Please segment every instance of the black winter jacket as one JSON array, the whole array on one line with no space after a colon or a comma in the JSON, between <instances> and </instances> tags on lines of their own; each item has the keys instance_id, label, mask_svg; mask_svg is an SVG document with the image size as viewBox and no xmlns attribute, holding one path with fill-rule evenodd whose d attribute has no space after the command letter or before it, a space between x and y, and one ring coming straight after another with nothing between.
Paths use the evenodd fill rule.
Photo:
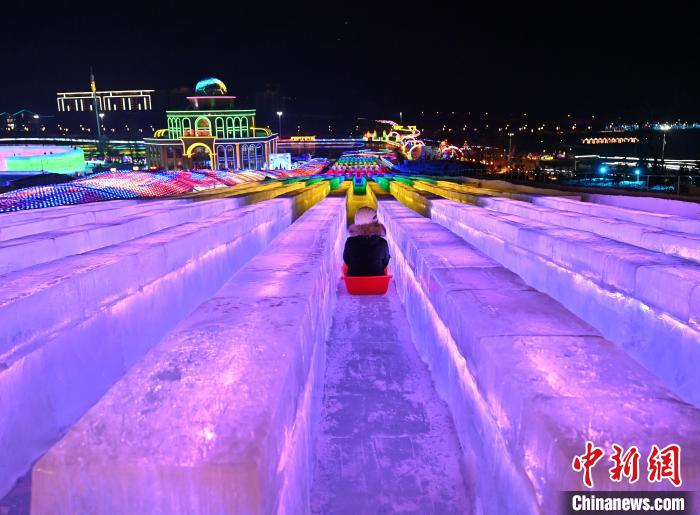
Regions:
<instances>
[{"instance_id":1,"label":"black winter jacket","mask_svg":"<svg viewBox=\"0 0 700 515\"><path fill-rule=\"evenodd\" d=\"M384 271L390 260L390 256L387 241L382 237L386 235L385 226L376 223L361 225L352 225L349 230L351 236L346 240L343 256L344 261L348 267L347 276L375 276L384 275Z\"/></svg>"}]
</instances>

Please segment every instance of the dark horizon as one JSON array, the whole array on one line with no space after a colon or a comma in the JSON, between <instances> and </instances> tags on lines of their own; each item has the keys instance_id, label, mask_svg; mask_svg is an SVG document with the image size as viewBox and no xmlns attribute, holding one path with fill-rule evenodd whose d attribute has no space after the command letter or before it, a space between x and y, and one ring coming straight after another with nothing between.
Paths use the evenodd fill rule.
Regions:
<instances>
[{"instance_id":1,"label":"dark horizon","mask_svg":"<svg viewBox=\"0 0 700 515\"><path fill-rule=\"evenodd\" d=\"M700 105L695 90L700 72L693 66L695 47L689 19L676 12L625 13L560 7L555 11L531 6L527 10L442 7L393 9L361 6L343 13L337 6L320 9L239 6L217 12L211 7L199 12L184 6L155 7L120 4L118 12L111 9L88 11L86 7L56 8L6 7L4 44L0 52L5 73L0 85L0 112L24 108L55 115L55 92L87 90L90 66L94 68L99 90L150 88L171 98L190 89L203 76L217 76L242 103L252 108L266 89L277 91L289 113L301 117L397 117L402 110L410 121L412 114L434 111L485 113L504 120L527 112L535 119L590 116L635 121L683 119L696 122L700 116Z\"/></svg>"}]
</instances>

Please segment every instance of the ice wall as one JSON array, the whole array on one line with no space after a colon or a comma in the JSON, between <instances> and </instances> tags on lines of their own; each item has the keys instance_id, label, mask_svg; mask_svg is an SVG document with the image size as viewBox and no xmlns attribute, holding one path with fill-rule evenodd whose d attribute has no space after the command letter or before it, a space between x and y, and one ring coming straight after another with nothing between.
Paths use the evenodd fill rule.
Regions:
<instances>
[{"instance_id":1,"label":"ice wall","mask_svg":"<svg viewBox=\"0 0 700 515\"><path fill-rule=\"evenodd\" d=\"M700 235L669 231L653 225L588 214L582 217L580 213L501 198L484 198L479 205L498 212L512 214L540 222L590 232L611 239L663 254L676 256L694 261L700 262Z\"/></svg>"},{"instance_id":2,"label":"ice wall","mask_svg":"<svg viewBox=\"0 0 700 515\"><path fill-rule=\"evenodd\" d=\"M662 198L634 196L594 194L582 194L582 197L588 202L596 203L657 213L663 213L692 218L700 218L700 204L695 202L691 202Z\"/></svg>"},{"instance_id":3,"label":"ice wall","mask_svg":"<svg viewBox=\"0 0 700 515\"><path fill-rule=\"evenodd\" d=\"M700 410L680 401L661 382L586 323L572 315L551 298L528 287L523 280L446 229L392 201L379 204L380 219L387 225L396 287L404 303L420 354L429 365L439 392L450 406L467 458L467 475L476 483L478 511L485 513L559 513L559 491L582 490L581 476L571 470L572 456L583 453L587 439L608 450L613 442L624 446L637 445L644 456L653 444L679 443L683 448L684 487L693 490L700 486ZM634 485L611 483L607 464L594 469L594 484L598 490L673 488L668 484L651 484L641 481Z\"/></svg>"},{"instance_id":4,"label":"ice wall","mask_svg":"<svg viewBox=\"0 0 700 515\"><path fill-rule=\"evenodd\" d=\"M213 298L199 307L141 360L35 465L33 472L32 513L307 513L313 432L319 415L326 340L333 309L345 224L344 198L331 198L312 208L220 289Z\"/></svg>"},{"instance_id":5,"label":"ice wall","mask_svg":"<svg viewBox=\"0 0 700 515\"><path fill-rule=\"evenodd\" d=\"M55 217L48 218L45 228L41 226L42 218L36 219L34 233L0 242L0 275L62 258L117 244L184 223L213 216L241 205L241 199L226 199L216 201L177 203L162 203L152 206L147 203L141 204L138 209L100 211L93 223L55 228Z\"/></svg>"},{"instance_id":6,"label":"ice wall","mask_svg":"<svg viewBox=\"0 0 700 515\"><path fill-rule=\"evenodd\" d=\"M292 222L292 203L290 199L280 199L249 207L227 210L215 216L179 225L116 245L61 259L4 276L0 296L0 461L0 496L7 492L17 478L26 473L32 462L44 452L144 354L185 316L217 290L231 275L268 244L270 240Z\"/></svg>"},{"instance_id":7,"label":"ice wall","mask_svg":"<svg viewBox=\"0 0 700 515\"><path fill-rule=\"evenodd\" d=\"M79 225L104 221L112 217L117 210L122 214L155 208L164 204L176 206L190 201L170 199L165 201L122 200L99 202L70 206L59 206L55 207L6 213L0 214L0 241L16 238L47 231Z\"/></svg>"},{"instance_id":8,"label":"ice wall","mask_svg":"<svg viewBox=\"0 0 700 515\"><path fill-rule=\"evenodd\" d=\"M700 376L696 372L700 359L700 266L692 262L607 239L592 233L563 227L441 199L431 203L431 218L450 229L480 250L522 277L528 285L548 294L602 332L605 337L619 344L631 355L664 380L667 385L689 402L700 405Z\"/></svg>"},{"instance_id":9,"label":"ice wall","mask_svg":"<svg viewBox=\"0 0 700 515\"><path fill-rule=\"evenodd\" d=\"M548 197L533 197L532 201L537 205L583 214L618 219L658 227L665 230L700 235L700 219L680 216L672 214L650 212L624 207L575 201L576 200Z\"/></svg>"}]
</instances>

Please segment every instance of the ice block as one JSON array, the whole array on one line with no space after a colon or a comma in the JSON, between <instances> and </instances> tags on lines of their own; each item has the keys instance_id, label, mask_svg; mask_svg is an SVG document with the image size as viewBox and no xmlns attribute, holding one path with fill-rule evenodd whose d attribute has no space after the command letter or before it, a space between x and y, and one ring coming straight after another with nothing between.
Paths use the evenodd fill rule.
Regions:
<instances>
[{"instance_id":1,"label":"ice block","mask_svg":"<svg viewBox=\"0 0 700 515\"><path fill-rule=\"evenodd\" d=\"M142 356L185 316L219 289L225 281L292 222L292 204L286 198L254 206L231 210L206 219L181 225L118 245L59 260L5 276L0 293L0 437L0 495L4 494L16 479L27 471L32 462L44 452Z\"/></svg>"},{"instance_id":2,"label":"ice block","mask_svg":"<svg viewBox=\"0 0 700 515\"><path fill-rule=\"evenodd\" d=\"M387 226L393 260L392 270L421 356L428 362L439 392L450 406L466 452L467 469L473 471L479 502L485 513L556 513L559 509L559 491L583 489L582 477L571 469L573 456L583 453L586 440L591 440L609 452L613 442L626 447L636 444L645 458L653 444L679 443L683 450L684 489L694 490L700 486L700 410L680 400L665 384L588 324L565 309L552 298L531 288L521 279L439 224L426 222L395 202L380 202L379 209L381 220ZM594 486L600 490L633 489L673 489L670 483L660 484L641 481L634 485L613 483L608 477L609 462L594 468Z\"/></svg>"},{"instance_id":3,"label":"ice block","mask_svg":"<svg viewBox=\"0 0 700 515\"><path fill-rule=\"evenodd\" d=\"M172 331L121 379L33 468L32 513L80 512L106 513L307 513L314 422L318 416L325 355L325 342L331 320L344 235L345 211L344 198L326 199L307 212L260 254Z\"/></svg>"},{"instance_id":4,"label":"ice block","mask_svg":"<svg viewBox=\"0 0 700 515\"><path fill-rule=\"evenodd\" d=\"M0 241L0 275L73 255L113 245L184 223L212 216L242 204L240 199L223 199L216 201L167 204L134 212L109 211L115 216L86 224L43 230L23 237Z\"/></svg>"},{"instance_id":5,"label":"ice block","mask_svg":"<svg viewBox=\"0 0 700 515\"><path fill-rule=\"evenodd\" d=\"M528 221L515 215L501 216L488 210L444 200L432 201L431 212L433 218L497 261L518 274L530 285L548 294L595 327L607 338L618 344L665 381L668 386L685 399L696 404L700 403L700 378L694 371L700 362L698 307L694 297L698 282L698 265L688 261L609 240L587 232L561 228L540 222ZM674 274L653 274L657 271L676 269ZM648 277L656 277L651 284Z\"/></svg>"}]
</instances>

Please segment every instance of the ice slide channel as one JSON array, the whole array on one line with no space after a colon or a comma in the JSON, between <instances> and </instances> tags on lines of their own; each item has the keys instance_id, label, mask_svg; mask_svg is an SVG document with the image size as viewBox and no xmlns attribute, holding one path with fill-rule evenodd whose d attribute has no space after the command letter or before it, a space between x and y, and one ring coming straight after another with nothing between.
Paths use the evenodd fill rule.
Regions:
<instances>
[{"instance_id":1,"label":"ice slide channel","mask_svg":"<svg viewBox=\"0 0 700 515\"><path fill-rule=\"evenodd\" d=\"M33 467L32 513L78 512L99 513L302 513L309 502L309 485L312 474L313 428L317 426L325 360L325 344L335 302L338 270L345 230L345 200L330 197L309 210L173 330L141 360Z\"/></svg>"},{"instance_id":2,"label":"ice slide channel","mask_svg":"<svg viewBox=\"0 0 700 515\"><path fill-rule=\"evenodd\" d=\"M431 200L430 210L432 218L523 278L529 285L552 296L570 310L590 323L665 381L667 385L687 401L700 405L700 377L697 373L700 356L700 265L695 262L615 241L595 234L446 200Z\"/></svg>"},{"instance_id":3,"label":"ice slide channel","mask_svg":"<svg viewBox=\"0 0 700 515\"><path fill-rule=\"evenodd\" d=\"M41 455L145 353L194 308L212 295L238 269L292 222L293 199L277 199L236 210L236 203L219 202L224 211L217 209L203 217L116 244L51 261L3 275L0 290L0 486L0 496L4 495Z\"/></svg>"},{"instance_id":4,"label":"ice slide channel","mask_svg":"<svg viewBox=\"0 0 700 515\"><path fill-rule=\"evenodd\" d=\"M461 450L446 406L436 396L426 367L419 359L408 334L406 317L394 291L381 298L349 298L338 280L345 226L345 199L329 197L307 212L146 355L34 467L32 513L59 511L185 513L303 513L352 499L355 493L338 471L341 457L332 451L341 438L347 451L354 445L366 446L367 461L353 463L368 490L365 502L407 503L433 511L445 508L471 513L461 469ZM348 401L354 394L367 408L355 412L347 405L349 438L336 434L334 418L343 387ZM320 462L312 458L320 416L323 420L318 442ZM356 315L366 316L368 327L357 324ZM375 482L377 474L391 470L393 474ZM407 495L405 485L416 485L416 490ZM381 375L372 380L372 369ZM322 402L325 375L326 391Z\"/></svg>"},{"instance_id":5,"label":"ice slide channel","mask_svg":"<svg viewBox=\"0 0 700 515\"><path fill-rule=\"evenodd\" d=\"M572 457L582 452L588 439L609 450L613 441L626 448L635 444L645 456L652 444L680 443L684 451L684 487L695 491L700 485L700 410L679 400L663 383L599 333L548 296L529 287L520 278L448 230L394 201L379 202L380 218L388 227L396 288L406 308L420 354L428 364L439 393L448 403L466 456L467 476L474 482L476 509L485 513L558 513L560 491L581 489L581 477L570 471ZM594 468L594 482L598 490L630 489L630 485L610 482L607 467ZM631 488L673 488L668 483L651 485L641 481Z\"/></svg>"}]
</instances>

